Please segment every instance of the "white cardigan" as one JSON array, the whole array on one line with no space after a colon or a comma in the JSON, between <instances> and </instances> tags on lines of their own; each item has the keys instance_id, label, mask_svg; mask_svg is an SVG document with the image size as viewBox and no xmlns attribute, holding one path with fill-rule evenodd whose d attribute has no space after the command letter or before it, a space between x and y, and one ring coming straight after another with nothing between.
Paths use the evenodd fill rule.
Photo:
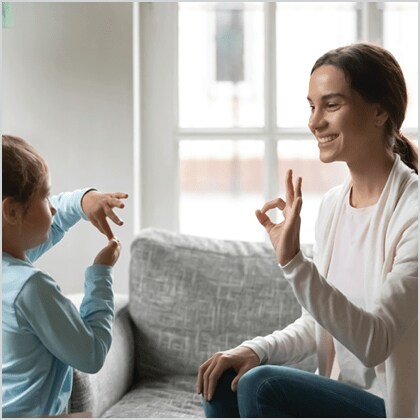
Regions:
<instances>
[{"instance_id":1,"label":"white cardigan","mask_svg":"<svg viewBox=\"0 0 420 420\"><path fill-rule=\"evenodd\" d=\"M316 229L316 243L313 262L300 253L282 269L302 307L302 316L286 328L264 337L258 337L240 344L252 348L258 355L262 363L283 364L296 362L317 351L320 374L329 377L334 359L333 336L361 360L365 366L375 368L385 402L387 417L417 417L418 329L417 301L418 295L418 195L417 175L396 156L392 169L374 212L366 239L371 250L365 278L371 280L366 282L364 289L366 310L355 306L337 289L330 285L326 280L333 249L335 233L346 195L352 185L349 177L343 186L334 188L324 196L320 209Z\"/></svg>"}]
</instances>

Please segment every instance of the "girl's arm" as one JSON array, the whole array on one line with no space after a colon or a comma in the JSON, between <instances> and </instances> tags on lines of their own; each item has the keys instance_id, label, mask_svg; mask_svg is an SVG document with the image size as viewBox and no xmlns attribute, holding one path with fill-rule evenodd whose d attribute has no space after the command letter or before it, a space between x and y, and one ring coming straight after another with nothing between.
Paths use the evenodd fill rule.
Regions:
<instances>
[{"instance_id":1,"label":"girl's arm","mask_svg":"<svg viewBox=\"0 0 420 420\"><path fill-rule=\"evenodd\" d=\"M88 220L87 216L83 210L81 205L82 199L86 193L92 190L91 188L87 188L74 191L75 192L66 192L50 198L50 201L52 205L57 211L53 219L53 221L47 241L36 247L26 252L26 254L30 261L35 261L64 237L65 233L81 219Z\"/></svg>"},{"instance_id":2,"label":"girl's arm","mask_svg":"<svg viewBox=\"0 0 420 420\"><path fill-rule=\"evenodd\" d=\"M37 272L26 284L19 295L15 303L16 317L21 328L34 334L53 355L64 363L81 371L91 373L97 372L103 364L112 341L111 328L114 316L114 310L112 284L112 267L99 264L94 264L86 269L85 295L80 308L80 313L70 300L63 295L57 283L45 273Z\"/></svg>"},{"instance_id":3,"label":"girl's arm","mask_svg":"<svg viewBox=\"0 0 420 420\"><path fill-rule=\"evenodd\" d=\"M114 208L124 208L124 204L120 201L129 197L126 193L101 193L91 188L87 188L70 192L62 193L50 199L52 205L57 211L54 217L50 232L47 241L37 247L27 251L26 254L30 261L34 261L62 239L67 231L79 221L82 219L90 221L98 230L110 239L114 236L107 220L109 218L120 227L124 223L113 211Z\"/></svg>"}]
</instances>

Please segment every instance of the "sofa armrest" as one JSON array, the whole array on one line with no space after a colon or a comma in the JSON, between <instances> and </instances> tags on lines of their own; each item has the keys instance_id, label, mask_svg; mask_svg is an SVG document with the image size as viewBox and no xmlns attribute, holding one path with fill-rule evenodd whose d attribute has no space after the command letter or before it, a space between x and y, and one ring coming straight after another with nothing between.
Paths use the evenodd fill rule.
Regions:
<instances>
[{"instance_id":1,"label":"sofa armrest","mask_svg":"<svg viewBox=\"0 0 420 420\"><path fill-rule=\"evenodd\" d=\"M115 305L115 319L113 325L113 337L112 344L103 366L100 371L95 374L90 374L84 373L75 369L73 376L73 387L70 402L70 412L91 412L93 417L99 417L110 407L120 400L132 385L134 372L134 343L132 331L132 325L128 310L128 296L124 295L115 295L114 299ZM83 296L78 294L69 296L75 305L79 307Z\"/></svg>"}]
</instances>

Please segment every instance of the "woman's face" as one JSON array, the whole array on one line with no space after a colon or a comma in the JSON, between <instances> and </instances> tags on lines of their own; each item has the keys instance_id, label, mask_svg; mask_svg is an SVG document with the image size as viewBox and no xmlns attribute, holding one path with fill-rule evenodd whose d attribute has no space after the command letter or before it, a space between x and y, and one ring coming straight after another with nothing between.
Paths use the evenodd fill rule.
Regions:
<instances>
[{"instance_id":1,"label":"woman's face","mask_svg":"<svg viewBox=\"0 0 420 420\"><path fill-rule=\"evenodd\" d=\"M343 72L337 67L330 65L323 65L315 70L310 78L308 96L311 112L308 125L317 140L320 153L320 160L324 162L343 161L350 165L354 163L359 163L369 157L378 137L378 106L367 102L355 91L351 88Z\"/></svg>"}]
</instances>

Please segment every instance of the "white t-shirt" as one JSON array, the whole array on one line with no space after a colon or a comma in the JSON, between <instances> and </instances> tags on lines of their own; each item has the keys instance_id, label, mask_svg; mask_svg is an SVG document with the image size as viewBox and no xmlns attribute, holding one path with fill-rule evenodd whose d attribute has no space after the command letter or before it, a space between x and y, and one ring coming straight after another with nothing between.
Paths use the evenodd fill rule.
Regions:
<instances>
[{"instance_id":1,"label":"white t-shirt","mask_svg":"<svg viewBox=\"0 0 420 420\"><path fill-rule=\"evenodd\" d=\"M375 205L364 208L355 208L351 206L348 193L344 208L340 218L334 243L334 248L328 274L328 282L338 289L354 304L362 308L366 308L364 297L364 282L370 280L365 278L365 272L366 258L370 253L365 239ZM378 396L383 397L380 390L374 368L366 368L361 361L342 345L338 340L334 339L334 343L336 354L336 362L340 370L339 380L362 388Z\"/></svg>"}]
</instances>

